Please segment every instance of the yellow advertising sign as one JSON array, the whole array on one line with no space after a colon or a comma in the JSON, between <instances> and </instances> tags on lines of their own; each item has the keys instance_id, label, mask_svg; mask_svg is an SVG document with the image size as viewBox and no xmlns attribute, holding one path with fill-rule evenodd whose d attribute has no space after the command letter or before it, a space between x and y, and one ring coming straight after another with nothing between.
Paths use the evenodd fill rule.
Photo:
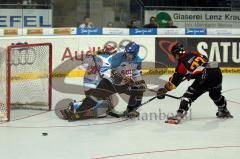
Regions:
<instances>
[{"instance_id":1,"label":"yellow advertising sign","mask_svg":"<svg viewBox=\"0 0 240 159\"><path fill-rule=\"evenodd\" d=\"M4 36L9 36L18 35L18 29L16 28L11 28L9 29L4 29Z\"/></svg>"},{"instance_id":2,"label":"yellow advertising sign","mask_svg":"<svg viewBox=\"0 0 240 159\"><path fill-rule=\"evenodd\" d=\"M39 28L37 29L27 29L27 35L43 35L43 29Z\"/></svg>"},{"instance_id":3,"label":"yellow advertising sign","mask_svg":"<svg viewBox=\"0 0 240 159\"><path fill-rule=\"evenodd\" d=\"M56 28L58 29L54 29L54 34L62 34L60 35L65 34L70 35L72 31L72 29L70 28Z\"/></svg>"}]
</instances>

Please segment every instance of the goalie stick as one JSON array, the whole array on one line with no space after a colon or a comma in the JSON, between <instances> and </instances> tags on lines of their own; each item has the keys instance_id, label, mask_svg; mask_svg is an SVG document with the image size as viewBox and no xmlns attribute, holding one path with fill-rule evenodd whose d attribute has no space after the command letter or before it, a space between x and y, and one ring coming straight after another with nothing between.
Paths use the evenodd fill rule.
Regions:
<instances>
[{"instance_id":1,"label":"goalie stick","mask_svg":"<svg viewBox=\"0 0 240 159\"><path fill-rule=\"evenodd\" d=\"M121 114L110 112L109 116L111 113L111 116L117 117L118 118L123 117L126 115L123 113L119 113ZM153 100L157 98L157 96L155 96L153 97L141 104L138 108L142 107L143 105L147 104ZM183 97L177 97L169 94L165 94L165 96L176 99L178 100L182 98ZM150 89L147 88L147 90L154 92L158 92L157 91Z\"/></svg>"}]
</instances>

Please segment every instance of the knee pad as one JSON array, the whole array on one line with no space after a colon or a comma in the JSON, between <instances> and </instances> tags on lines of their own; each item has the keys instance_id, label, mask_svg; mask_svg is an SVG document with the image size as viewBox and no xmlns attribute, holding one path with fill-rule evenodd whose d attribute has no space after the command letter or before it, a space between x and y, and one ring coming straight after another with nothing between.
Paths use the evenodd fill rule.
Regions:
<instances>
[{"instance_id":1,"label":"knee pad","mask_svg":"<svg viewBox=\"0 0 240 159\"><path fill-rule=\"evenodd\" d=\"M181 101L185 101L191 105L192 101L191 99L183 96L181 99Z\"/></svg>"},{"instance_id":2,"label":"knee pad","mask_svg":"<svg viewBox=\"0 0 240 159\"><path fill-rule=\"evenodd\" d=\"M190 87L189 87L187 91L184 93L184 97L192 100L193 96L196 92L196 90L194 88Z\"/></svg>"},{"instance_id":3,"label":"knee pad","mask_svg":"<svg viewBox=\"0 0 240 159\"><path fill-rule=\"evenodd\" d=\"M178 108L186 111L188 111L189 107L191 106L192 100L191 99L186 97L182 97L181 100L180 107Z\"/></svg>"}]
</instances>

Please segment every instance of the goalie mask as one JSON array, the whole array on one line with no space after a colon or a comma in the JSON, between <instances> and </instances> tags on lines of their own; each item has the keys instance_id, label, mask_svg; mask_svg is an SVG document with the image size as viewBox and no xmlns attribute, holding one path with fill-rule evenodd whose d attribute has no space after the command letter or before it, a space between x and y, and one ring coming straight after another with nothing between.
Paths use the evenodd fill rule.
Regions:
<instances>
[{"instance_id":1,"label":"goalie mask","mask_svg":"<svg viewBox=\"0 0 240 159\"><path fill-rule=\"evenodd\" d=\"M116 47L115 49L112 45L108 44L109 45L105 45L102 51L104 52L102 53L111 54L109 55L116 53L117 52Z\"/></svg>"}]
</instances>

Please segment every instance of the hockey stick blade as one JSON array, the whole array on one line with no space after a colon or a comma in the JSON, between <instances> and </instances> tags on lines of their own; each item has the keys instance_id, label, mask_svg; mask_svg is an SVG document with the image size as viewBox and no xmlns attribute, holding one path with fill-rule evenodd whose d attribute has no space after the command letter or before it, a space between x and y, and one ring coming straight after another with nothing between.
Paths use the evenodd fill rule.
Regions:
<instances>
[{"instance_id":1,"label":"hockey stick blade","mask_svg":"<svg viewBox=\"0 0 240 159\"><path fill-rule=\"evenodd\" d=\"M181 99L183 97L177 97L169 94L165 94L165 96L170 97L176 99Z\"/></svg>"}]
</instances>

